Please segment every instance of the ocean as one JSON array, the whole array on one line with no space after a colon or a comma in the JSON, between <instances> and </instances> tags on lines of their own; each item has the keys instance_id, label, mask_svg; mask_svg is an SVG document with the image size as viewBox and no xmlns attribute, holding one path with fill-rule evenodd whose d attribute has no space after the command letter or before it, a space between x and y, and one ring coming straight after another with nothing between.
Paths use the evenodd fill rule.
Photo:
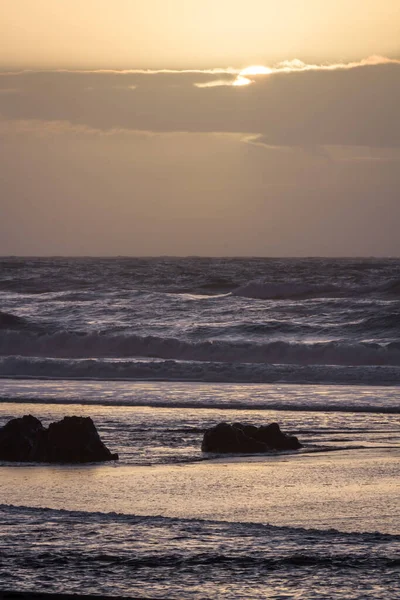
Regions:
<instances>
[{"instance_id":1,"label":"ocean","mask_svg":"<svg viewBox=\"0 0 400 600\"><path fill-rule=\"evenodd\" d=\"M66 415L91 416L105 444L120 456L119 462L84 465L40 465L0 462L0 589L157 598L385 599L400 597L400 259L153 258L0 258L0 426L24 413L39 417L45 425ZM261 424L279 422L283 431L296 435L304 445L301 450L242 456L208 454L201 451L203 430L222 421Z\"/></svg>"}]
</instances>

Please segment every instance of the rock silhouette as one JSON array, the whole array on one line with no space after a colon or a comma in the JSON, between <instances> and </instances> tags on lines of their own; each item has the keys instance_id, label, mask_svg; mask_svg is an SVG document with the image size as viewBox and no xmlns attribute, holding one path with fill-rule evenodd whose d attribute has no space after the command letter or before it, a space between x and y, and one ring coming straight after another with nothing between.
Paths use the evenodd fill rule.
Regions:
<instances>
[{"instance_id":1,"label":"rock silhouette","mask_svg":"<svg viewBox=\"0 0 400 600\"><path fill-rule=\"evenodd\" d=\"M0 428L0 459L5 461L63 463L76 463L99 462L114 460L118 460L118 454L111 453L101 440L91 417L64 417L61 421L50 424L48 428L43 427L40 421L31 415L26 415L22 417L10 420L4 427Z\"/></svg>"},{"instance_id":2,"label":"rock silhouette","mask_svg":"<svg viewBox=\"0 0 400 600\"><path fill-rule=\"evenodd\" d=\"M274 450L295 450L301 448L302 446L297 437L288 435L282 432L278 423L272 423L268 425L257 427L253 425L246 425L239 423L230 424L226 423L219 423L219 424L205 431L202 443L202 452L229 453L262 453Z\"/></svg>"}]
</instances>

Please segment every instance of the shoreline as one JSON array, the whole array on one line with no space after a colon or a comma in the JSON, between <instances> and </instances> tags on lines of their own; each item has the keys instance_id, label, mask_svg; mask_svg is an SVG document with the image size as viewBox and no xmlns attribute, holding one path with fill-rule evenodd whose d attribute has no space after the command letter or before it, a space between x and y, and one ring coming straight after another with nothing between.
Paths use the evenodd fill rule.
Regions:
<instances>
[{"instance_id":1,"label":"shoreline","mask_svg":"<svg viewBox=\"0 0 400 600\"><path fill-rule=\"evenodd\" d=\"M111 380L33 379L17 379L3 378L0 404L65 405L80 405L88 407L119 408L201 409L260 411L327 412L400 414L399 385L328 384L281 382L270 383L240 382L242 383L191 381Z\"/></svg>"},{"instance_id":2,"label":"shoreline","mask_svg":"<svg viewBox=\"0 0 400 600\"><path fill-rule=\"evenodd\" d=\"M314 386L319 387L327 386L373 388L396 388L400 387L399 379L387 382L383 381L376 382L364 379L343 381L337 380L319 380L311 381L307 379L303 380L291 380L285 381L277 377L263 380L227 379L206 378L172 377L165 376L155 377L123 377L114 377L110 376L106 377L91 376L81 377L77 376L57 375L32 375L26 374L20 375L4 374L0 374L0 380L5 381L16 381L53 382L62 381L82 383L106 383L104 382L133 384L137 382L138 384L149 383L193 384L216 385L230 385L257 386L263 385L270 386ZM329 364L322 367L358 369L363 367L351 365L343 367L342 365ZM372 365L376 368L382 369L400 369L397 365ZM322 365L306 365L306 367L317 367ZM294 365L295 367L304 368L304 365ZM294 367L290 363L283 367ZM74 360L91 360L86 358ZM166 361L175 359L163 359ZM137 361L135 357L132 362ZM197 361L202 364L203 361Z\"/></svg>"}]
</instances>

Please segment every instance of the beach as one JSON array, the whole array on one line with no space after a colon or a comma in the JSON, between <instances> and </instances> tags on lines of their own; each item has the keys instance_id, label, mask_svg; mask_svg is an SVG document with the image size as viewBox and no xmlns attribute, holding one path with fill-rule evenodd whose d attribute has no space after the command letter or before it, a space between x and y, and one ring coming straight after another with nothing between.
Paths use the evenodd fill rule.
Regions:
<instances>
[{"instance_id":1,"label":"beach","mask_svg":"<svg viewBox=\"0 0 400 600\"><path fill-rule=\"evenodd\" d=\"M31 414L46 426L67 416L91 417L105 446L120 456L118 461L72 465L0 462L0 593L70 594L135 598L260 598L306 600L313 598L385 599L400 594L399 573L400 531L399 527L400 387L398 261L298 259L8 259L4 261L0 342L0 428L11 419ZM299 437L301 449L242 455L201 452L203 432L221 422L260 425L279 423L283 432Z\"/></svg>"},{"instance_id":2,"label":"beach","mask_svg":"<svg viewBox=\"0 0 400 600\"><path fill-rule=\"evenodd\" d=\"M343 451L336 454L287 457L260 457L217 459L206 464L145 467L94 466L90 467L3 467L1 472L2 484L2 501L4 505L41 507L78 512L85 512L90 505L90 512L200 520L271 524L282 527L298 527L308 529L335 529L348 532L379 532L399 535L398 514L399 499L398 478L399 450L395 453L384 450Z\"/></svg>"},{"instance_id":3,"label":"beach","mask_svg":"<svg viewBox=\"0 0 400 600\"><path fill-rule=\"evenodd\" d=\"M321 386L251 386L263 409L244 407L232 409L229 401L224 408L208 408L206 399L213 396L215 384L143 382L108 382L104 387L105 406L93 401L93 385L100 390L102 382L4 381L4 386L16 402L3 402L0 407L0 425L11 415L36 414L46 423L66 414L92 415L102 439L121 456L118 462L78 466L6 464L0 465L1 487L0 517L5 560L0 573L3 589L33 590L155 598L171 597L218 598L310 598L310 576L315 597L341 598L345 588L350 598L383 597L387 590L399 590L398 576L400 541L399 518L400 492L398 484L400 447L398 404L387 388L371 388L363 400L363 389ZM246 456L204 455L200 449L203 427L224 420L257 423L279 421L284 429L299 435L305 447L298 451ZM290 410L290 401L298 403L298 394L308 395L311 410ZM318 402L330 395L338 400L335 411L318 411ZM224 385L225 396L242 395L252 402L250 390ZM265 403L275 403L286 396L286 408L266 410ZM52 403L62 386L67 404ZM21 391L30 386L32 402L22 401ZM387 408L377 419L376 404ZM353 396L356 412L350 412L349 396ZM339 578L341 587L336 593L333 588ZM77 391L86 403L78 404Z\"/></svg>"}]
</instances>

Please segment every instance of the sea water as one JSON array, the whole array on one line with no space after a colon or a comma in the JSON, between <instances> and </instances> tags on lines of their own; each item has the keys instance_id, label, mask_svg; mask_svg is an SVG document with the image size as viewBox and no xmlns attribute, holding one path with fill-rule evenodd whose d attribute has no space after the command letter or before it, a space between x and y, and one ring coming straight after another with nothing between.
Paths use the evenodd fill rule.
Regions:
<instances>
[{"instance_id":1,"label":"sea water","mask_svg":"<svg viewBox=\"0 0 400 600\"><path fill-rule=\"evenodd\" d=\"M0 463L0 589L109 594L158 598L394 598L400 595L400 493L399 489L400 427L400 260L256 259L28 259L10 258L0 260L0 427L11 418L32 413L46 425L69 414L91 416L108 448L119 453L120 461L103 465L40 465ZM237 457L201 453L203 430L221 421L261 424L278 421L284 431L297 435L304 445L301 451Z\"/></svg>"}]
</instances>

